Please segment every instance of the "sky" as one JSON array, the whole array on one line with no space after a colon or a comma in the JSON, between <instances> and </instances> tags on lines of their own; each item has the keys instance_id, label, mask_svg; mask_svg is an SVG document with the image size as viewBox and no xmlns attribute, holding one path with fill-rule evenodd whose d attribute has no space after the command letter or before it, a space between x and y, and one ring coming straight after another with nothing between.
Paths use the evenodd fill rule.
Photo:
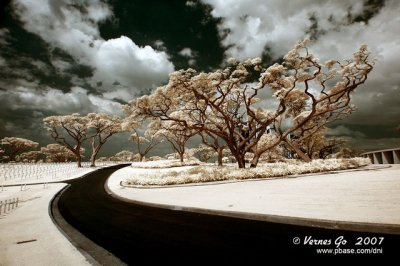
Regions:
<instances>
[{"instance_id":1,"label":"sky","mask_svg":"<svg viewBox=\"0 0 400 266\"><path fill-rule=\"evenodd\" d=\"M47 116L76 113L103 112L122 116L121 106L130 100L151 92L154 88L167 82L169 73L175 70L191 67L199 71L211 71L219 68L230 56L242 60L261 56L265 65L279 62L297 41L308 37L313 40L309 50L323 62L328 59L344 60L351 57L353 52L364 42L368 45L377 62L365 85L356 90L353 103L358 110L346 119L330 125L330 135L347 137L353 147L369 150L400 147L400 134L396 129L400 122L400 1L394 0L295 0L205 0L197 1L175 0L108 0L2 0L0 15L0 137L13 136L31 139L43 145L53 142L43 127L42 119ZM133 143L128 141L126 133L114 136L104 148L103 155L110 155L124 149L133 150ZM154 152L159 154L171 152L165 144Z\"/></svg>"}]
</instances>

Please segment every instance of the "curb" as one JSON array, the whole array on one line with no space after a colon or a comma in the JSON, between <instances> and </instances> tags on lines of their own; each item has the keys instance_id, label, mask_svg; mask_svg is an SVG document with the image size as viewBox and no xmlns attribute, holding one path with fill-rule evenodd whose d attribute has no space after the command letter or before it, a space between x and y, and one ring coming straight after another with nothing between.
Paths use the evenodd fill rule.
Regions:
<instances>
[{"instance_id":1,"label":"curb","mask_svg":"<svg viewBox=\"0 0 400 266\"><path fill-rule=\"evenodd\" d=\"M207 214L251 220L294 225L309 227L313 227L337 230L344 230L361 232L400 235L400 225L394 224L386 224L368 223L354 222L319 219L303 218L299 217L252 213L233 211L218 210L195 207L190 207L146 202L125 198L113 193L113 191L108 187L108 178L104 185L106 191L110 196L122 201L129 203L178 211L183 211L196 213ZM390 168L381 166L373 169L366 169L371 170ZM245 181L256 181L267 180L265 179L257 180L242 180ZM365 171L365 169L351 170L349 171ZM319 174L331 174L334 172L327 172Z\"/></svg>"},{"instance_id":2,"label":"curb","mask_svg":"<svg viewBox=\"0 0 400 266\"><path fill-rule=\"evenodd\" d=\"M56 193L52 199L49 204L48 211L49 215L52 220L54 224L61 233L85 258L91 265L99 266L102 265L111 265L122 266L127 265L105 249L95 243L80 232L74 227L66 221L60 212L58 208L58 203L59 199L62 195L71 185L67 183L60 191ZM82 178L89 174L92 174L97 171L107 168L111 168L116 166L110 166L108 167L101 168L81 176L78 178Z\"/></svg>"}]
</instances>

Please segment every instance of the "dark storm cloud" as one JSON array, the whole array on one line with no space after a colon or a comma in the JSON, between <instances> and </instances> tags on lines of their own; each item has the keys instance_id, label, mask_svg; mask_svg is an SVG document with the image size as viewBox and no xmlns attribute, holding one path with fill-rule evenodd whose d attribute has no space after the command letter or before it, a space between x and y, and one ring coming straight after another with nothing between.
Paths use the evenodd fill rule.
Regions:
<instances>
[{"instance_id":1,"label":"dark storm cloud","mask_svg":"<svg viewBox=\"0 0 400 266\"><path fill-rule=\"evenodd\" d=\"M151 45L155 46L160 45L165 48L177 69L192 67L201 70L209 70L218 66L222 61L224 51L220 43L217 27L220 19L210 16L211 9L209 6L197 1L169 0L171 1L159 0L152 1L142 0L129 1L119 0L114 0L110 2L113 7L115 18L100 25L100 32L102 37L106 39L115 38L125 34L139 45ZM184 49L190 49L195 56L196 63L191 65L187 56L180 52Z\"/></svg>"},{"instance_id":2,"label":"dark storm cloud","mask_svg":"<svg viewBox=\"0 0 400 266\"><path fill-rule=\"evenodd\" d=\"M223 51L220 46L214 17L209 14L210 8L201 3L178 1L165 5L164 1L158 2L155 8L160 12L149 17L144 7L151 7L144 1L123 7L126 1L104 2L100 0L71 3L63 0L44 1L40 4L22 0L16 0L8 2L2 2L0 33L0 43L2 47L0 51L0 92L2 107L0 122L1 128L0 137L14 135L36 139L41 139L45 133L35 135L35 131L42 129L41 119L46 116L56 114L99 112L121 113L121 105L136 96L146 93L158 85L166 81L169 73L174 70L175 64L179 67L194 66L209 69L218 65L222 58ZM141 37L151 35L151 41ZM132 14L139 19L131 21ZM112 26L111 35L106 30ZM143 27L142 22L149 24ZM103 25L100 33L99 25Z\"/></svg>"},{"instance_id":3,"label":"dark storm cloud","mask_svg":"<svg viewBox=\"0 0 400 266\"><path fill-rule=\"evenodd\" d=\"M334 123L329 127L342 129L334 131L337 135L343 134L345 129L349 132L354 132L351 136L353 143L360 147L371 149L378 145L392 147L397 140L397 147L400 143L399 134L393 130L400 124L400 78L398 74L400 70L400 64L397 59L400 55L400 47L397 40L400 35L400 20L397 14L400 10L400 2L395 0L382 1L376 0L354 1L324 1L312 0L291 2L276 0L253 0L250 6L247 1L239 0L220 1L216 0L202 0L212 6L212 15L221 19L218 30L225 48L225 56L243 59L260 56L269 62L279 61L296 41L307 36L311 37L314 41L309 50L323 62L332 58L340 60L352 57L352 53L363 43L367 43L372 52L371 58L376 58L376 64L366 83L353 94L353 102L358 110L347 119Z\"/></svg>"},{"instance_id":4,"label":"dark storm cloud","mask_svg":"<svg viewBox=\"0 0 400 266\"><path fill-rule=\"evenodd\" d=\"M358 110L347 119L331 125L333 134L346 136L358 146L367 148L393 146L399 139L395 127L400 124L400 91L399 62L400 50L397 39L400 35L399 20L400 2L395 0L335 1L304 0L298 1L262 0L232 0L223 1L217 0L188 1L178 0L135 0L131 1L115 0L68 1L64 0L40 1L15 0L2 2L0 13L0 136L17 136L30 138L41 143L51 142L42 128L41 119L46 116L56 114L98 112L121 113L120 106L135 97L148 93L157 86L167 81L169 73L175 69L191 67L201 71L216 69L229 57L244 59L261 56L265 63L279 62L296 41L308 35L316 41L310 48L322 61L332 58L341 59L350 57L362 42L368 43L377 59L375 68L365 85L354 94L354 103ZM132 146L125 135L115 137L115 144L106 147L110 155ZM159 152L168 153L168 146L159 146Z\"/></svg>"}]
</instances>

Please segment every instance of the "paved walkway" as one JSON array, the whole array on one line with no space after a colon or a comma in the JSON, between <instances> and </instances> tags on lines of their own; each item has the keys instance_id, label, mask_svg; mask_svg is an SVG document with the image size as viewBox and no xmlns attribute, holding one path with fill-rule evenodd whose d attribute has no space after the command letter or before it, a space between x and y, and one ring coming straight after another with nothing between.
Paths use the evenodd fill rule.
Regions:
<instances>
[{"instance_id":1,"label":"paved walkway","mask_svg":"<svg viewBox=\"0 0 400 266\"><path fill-rule=\"evenodd\" d=\"M204 210L223 211L235 213L259 214L298 217L329 220L400 225L400 166L395 165L386 169L308 176L270 180L241 182L212 185L208 184L200 186L186 186L170 188L146 189L123 188L118 184L128 174L137 174L154 170L126 168L119 170L109 179L108 186L116 195L138 201L156 204L169 205L176 209L184 207L199 208ZM56 227L49 216L48 211L49 202L56 193L66 184L49 184L45 189L43 185L28 185L26 190L22 191L20 186L12 187L4 187L4 191L0 191L0 200L18 197L20 201L18 208L0 216L0 265L90 265L86 259L65 237Z\"/></svg>"},{"instance_id":2,"label":"paved walkway","mask_svg":"<svg viewBox=\"0 0 400 266\"><path fill-rule=\"evenodd\" d=\"M0 188L0 201L10 200L18 197L19 201L18 207L0 215L0 266L6 266L12 265L21 266L27 265L31 266L54 265L72 266L91 265L86 259L68 240L58 229L49 216L49 204L56 193L67 185L64 183L52 183L45 186L42 184L29 184L21 190L21 186L15 186ZM91 168L88 172L95 170Z\"/></svg>"},{"instance_id":3,"label":"paved walkway","mask_svg":"<svg viewBox=\"0 0 400 266\"><path fill-rule=\"evenodd\" d=\"M206 184L199 186L187 186L164 188L145 189L141 188L125 188L120 186L120 182L130 175L142 174L146 171L156 171L151 169L134 169L129 167L119 170L112 175L108 181L108 187L117 196L137 201L154 204L169 205L173 208L196 208L215 211L221 211L235 213L270 215L343 222L387 224L392 225L400 225L400 165L393 165L389 168L363 171L355 171L330 174L300 176L296 178L286 178L270 180L238 182L212 185Z\"/></svg>"},{"instance_id":4,"label":"paved walkway","mask_svg":"<svg viewBox=\"0 0 400 266\"><path fill-rule=\"evenodd\" d=\"M7 191L1 193L0 197L7 196L7 198L14 197L19 197L20 201L18 208L1 217L0 222L0 265L90 265L83 256L64 236L56 227L50 217L48 211L49 203L55 194L67 184L49 184L45 190L42 185L32 185L27 187L27 190L21 192L19 187L9 187L5 188Z\"/></svg>"}]
</instances>

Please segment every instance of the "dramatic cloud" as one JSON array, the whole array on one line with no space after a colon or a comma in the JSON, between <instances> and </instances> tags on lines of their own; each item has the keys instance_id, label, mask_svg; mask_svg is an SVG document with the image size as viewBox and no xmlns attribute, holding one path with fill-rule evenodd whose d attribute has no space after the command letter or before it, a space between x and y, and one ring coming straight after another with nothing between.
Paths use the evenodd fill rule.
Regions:
<instances>
[{"instance_id":1,"label":"dramatic cloud","mask_svg":"<svg viewBox=\"0 0 400 266\"><path fill-rule=\"evenodd\" d=\"M250 4L245 0L203 0L203 2L210 4L213 8L212 15L223 19L220 25L220 34L223 39L223 44L228 48L226 51L227 57L234 57L240 59L245 59L259 56L268 49L271 54L275 57L283 56L293 45L298 40L304 37L306 33L313 25L312 17L317 17L319 30L324 31L337 30L340 26L342 21L347 21L348 15L358 15L362 10L362 2L351 3L347 1L320 1L316 0L296 1L287 2L278 0L255 0Z\"/></svg>"},{"instance_id":2,"label":"dramatic cloud","mask_svg":"<svg viewBox=\"0 0 400 266\"><path fill-rule=\"evenodd\" d=\"M327 135L330 136L345 136L358 138L362 138L367 137L362 132L354 131L346 127L347 126L340 125L328 131Z\"/></svg>"},{"instance_id":3,"label":"dramatic cloud","mask_svg":"<svg viewBox=\"0 0 400 266\"><path fill-rule=\"evenodd\" d=\"M197 55L197 53L191 49L187 47L186 47L179 51L179 55L183 56L184 57L189 59L188 62L189 65L191 66L195 64L196 62L196 60L194 59Z\"/></svg>"},{"instance_id":4,"label":"dramatic cloud","mask_svg":"<svg viewBox=\"0 0 400 266\"><path fill-rule=\"evenodd\" d=\"M165 52L158 52L149 46L139 47L128 37L123 36L117 39L113 39L100 43L96 52L93 58L93 64L96 68L95 80L104 80L106 85L110 86L114 83L119 83L126 86L130 85L136 88L151 88L167 80L168 74L174 70L172 63L170 63Z\"/></svg>"},{"instance_id":5,"label":"dramatic cloud","mask_svg":"<svg viewBox=\"0 0 400 266\"><path fill-rule=\"evenodd\" d=\"M331 124L331 134L348 138L354 146L371 149L398 146L400 134L394 129L400 124L400 60L400 47L398 39L400 32L400 1L394 0L325 1L313 0L286 1L274 0L225 0L177 1L175 5L149 1L97 0L74 1L66 0L13 0L5 2L0 23L0 136L16 136L29 138L41 142L51 141L43 129L42 121L43 117L56 114L103 112L117 114L121 112L121 105L134 98L148 93L155 87L167 81L169 73L176 69L191 67L199 71L209 71L220 67L225 59L231 57L242 59L261 56L266 64L279 60L292 48L296 41L307 36L313 40L309 50L323 62L327 59L347 59L363 43L367 44L376 60L373 70L365 84L353 94L353 102L357 109L349 118ZM117 138L117 144L107 147L114 153L125 148L128 139L125 135ZM262 102L263 107L273 107L276 103L271 99ZM271 92L260 92L261 98L271 98ZM197 139L188 145L198 144ZM159 146L163 151L167 146Z\"/></svg>"},{"instance_id":6,"label":"dramatic cloud","mask_svg":"<svg viewBox=\"0 0 400 266\"><path fill-rule=\"evenodd\" d=\"M161 83L166 81L170 72L174 70L174 66L169 60L166 52L158 52L149 46L139 47L130 39L124 36L115 39L105 40L101 38L98 28L98 24L112 16L112 9L100 0L92 0L76 5L71 5L66 1L62 0L45 2L39 5L35 1L23 0L16 0L14 3L15 11L27 30L38 35L49 44L52 49L60 48L74 58L75 62L91 66L94 70L94 75L91 81L92 85L101 84L103 89L108 89L113 83L121 84L136 91L146 88L152 88ZM51 62L58 70L63 71L69 68L70 63L57 58Z\"/></svg>"},{"instance_id":7,"label":"dramatic cloud","mask_svg":"<svg viewBox=\"0 0 400 266\"><path fill-rule=\"evenodd\" d=\"M400 2L395 0L381 1L323 1L311 0L286 2L277 0L254 0L250 6L246 0L202 0L213 7L212 16L223 18L219 28L223 44L227 48L224 56L245 59L264 55L272 60L282 58L297 40L310 36L313 41L310 49L322 62L332 58L340 60L351 58L352 54L362 43L366 43L372 52L371 58L376 58L375 66L365 85L359 88L353 96L357 111L347 119L336 124L360 125L360 127L372 124L390 127L400 124L399 116L400 110L400 78L398 74L400 70L400 46L397 38L400 34L400 18L397 14L400 10Z\"/></svg>"},{"instance_id":8,"label":"dramatic cloud","mask_svg":"<svg viewBox=\"0 0 400 266\"><path fill-rule=\"evenodd\" d=\"M9 107L13 112L20 109L25 110L40 110L58 114L68 114L78 112L85 114L93 111L98 112L104 112L112 114L121 114L121 106L118 102L111 101L100 96L89 94L87 90L79 87L73 87L70 92L65 93L60 90L48 88L49 89L39 92L31 88L23 87L17 87L12 91L0 92L0 97L4 100L10 103Z\"/></svg>"},{"instance_id":9,"label":"dramatic cloud","mask_svg":"<svg viewBox=\"0 0 400 266\"><path fill-rule=\"evenodd\" d=\"M0 45L3 46L7 45L8 43L6 39L7 39L7 37L9 30L4 28L0 28Z\"/></svg>"}]
</instances>

